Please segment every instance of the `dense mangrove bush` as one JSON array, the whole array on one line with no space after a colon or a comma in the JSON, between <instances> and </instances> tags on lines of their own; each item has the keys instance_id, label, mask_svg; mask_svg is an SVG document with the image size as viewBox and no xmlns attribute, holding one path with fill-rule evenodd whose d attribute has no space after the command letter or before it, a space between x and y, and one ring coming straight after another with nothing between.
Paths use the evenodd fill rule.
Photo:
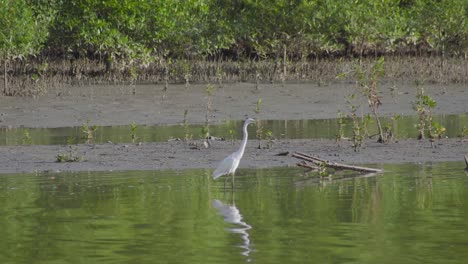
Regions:
<instances>
[{"instance_id":1,"label":"dense mangrove bush","mask_svg":"<svg viewBox=\"0 0 468 264\"><path fill-rule=\"evenodd\" d=\"M6 75L8 61L20 58L39 61L87 59L105 65L105 72L112 71L116 62L128 70L133 65L146 65L150 63L169 63L177 59L207 61L220 58L233 60L284 59L300 61L313 58L378 56L388 54L424 56L428 55L466 57L468 53L468 0L377 0L355 1L315 0L304 1L290 0L263 1L241 0L230 1L220 0L150 0L146 1L136 0L0 0L0 53Z\"/></svg>"}]
</instances>

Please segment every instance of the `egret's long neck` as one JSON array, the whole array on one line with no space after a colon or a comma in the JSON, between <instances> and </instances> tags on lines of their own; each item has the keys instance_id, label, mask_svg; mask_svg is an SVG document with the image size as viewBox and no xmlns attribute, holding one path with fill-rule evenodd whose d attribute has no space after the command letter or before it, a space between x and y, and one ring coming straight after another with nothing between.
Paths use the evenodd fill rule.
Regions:
<instances>
[{"instance_id":1,"label":"egret's long neck","mask_svg":"<svg viewBox=\"0 0 468 264\"><path fill-rule=\"evenodd\" d=\"M248 123L246 123L248 122L244 123L243 130L243 139L240 147L238 151L238 153L240 154L241 158L243 154L247 143L248 138L248 134L247 129Z\"/></svg>"}]
</instances>

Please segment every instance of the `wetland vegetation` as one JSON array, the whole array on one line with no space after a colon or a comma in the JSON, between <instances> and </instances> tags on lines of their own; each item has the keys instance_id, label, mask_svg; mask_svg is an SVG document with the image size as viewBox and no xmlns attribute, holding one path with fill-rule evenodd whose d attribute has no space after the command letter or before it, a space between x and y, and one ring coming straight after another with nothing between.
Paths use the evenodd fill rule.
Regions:
<instances>
[{"instance_id":1,"label":"wetland vegetation","mask_svg":"<svg viewBox=\"0 0 468 264\"><path fill-rule=\"evenodd\" d=\"M373 62L375 57L387 56L388 64L385 77L390 77L449 82L467 82L467 67L465 61L468 50L468 4L465 0L363 1L243 1L228 2L216 0L204 1L107 1L51 1L5 0L0 7L0 51L3 68L2 95L37 95L54 86L65 83L127 83L131 85L137 82L181 82L187 85L194 81L212 82L221 84L225 81L240 81L313 80L319 82L328 82L346 69L353 58L359 58L361 63L368 64Z\"/></svg>"},{"instance_id":2,"label":"wetland vegetation","mask_svg":"<svg viewBox=\"0 0 468 264\"><path fill-rule=\"evenodd\" d=\"M269 1L178 0L102 0L0 0L0 172L0 235L0 262L141 263L169 262L178 263L238 263L242 262L301 263L310 258L322 263L350 262L363 263L397 262L408 263L440 262L463 263L466 259L467 177L463 170L468 141L468 22L467 0ZM235 193L223 191L222 182L211 180L212 168L235 147L246 115L258 121L249 131L252 135L239 168ZM296 166L297 159L277 154L294 151L308 153L335 162L368 165L385 171L377 177L360 177L350 173L326 178L331 172L321 165L318 172L307 172Z\"/></svg>"},{"instance_id":3,"label":"wetland vegetation","mask_svg":"<svg viewBox=\"0 0 468 264\"><path fill-rule=\"evenodd\" d=\"M455 87L456 93L445 99L452 86L468 83L468 65L466 61L468 49L467 2L462 0L366 1L276 1L272 2L243 0L230 3L216 0L204 1L92 1L52 1L6 0L0 7L0 51L3 68L1 123L6 145L35 145L37 135L27 129L37 120L41 127L66 127L72 122L80 131L66 136L67 146L81 143L92 144L108 142L140 144L145 138L148 124L174 124L183 121L182 134L176 132L172 137L181 139L195 149L208 148L217 123L243 119L248 115L256 116L258 147L267 151L281 135L268 128L262 120L305 120L317 118L316 112L325 112L325 118L338 114L338 127L332 134L338 141L350 139L355 151L359 151L370 138L381 143L398 141L398 120L403 115L418 115L417 128L420 140L427 137L432 144L446 135L463 134L462 128L450 132L432 117L444 113L450 104L459 99L459 106L450 114L465 114L464 88ZM101 130L116 124L129 125L116 141L102 136ZM33 96L33 105L28 109L28 101L15 101L15 96ZM153 136L147 142L167 140L172 136ZM221 137L235 139L235 127ZM332 90L337 94L320 95L322 87ZM20 134L14 132L14 144L10 132L22 126ZM191 123L203 124L202 128L192 129ZM425 89L425 84L438 85L435 89ZM57 118L53 126L55 112L66 117ZM43 115L36 118L41 109L46 109ZM290 88L301 82L303 87ZM406 96L405 102L396 102ZM391 92L392 105L387 89ZM418 90L414 96L410 90ZM400 111L400 107L412 109ZM72 153L68 150L57 153Z\"/></svg>"}]
</instances>

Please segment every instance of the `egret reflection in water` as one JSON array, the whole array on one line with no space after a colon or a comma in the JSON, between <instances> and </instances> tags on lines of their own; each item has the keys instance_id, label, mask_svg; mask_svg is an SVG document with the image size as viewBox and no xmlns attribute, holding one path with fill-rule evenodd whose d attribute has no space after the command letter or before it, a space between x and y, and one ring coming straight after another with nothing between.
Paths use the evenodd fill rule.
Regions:
<instances>
[{"instance_id":1,"label":"egret reflection in water","mask_svg":"<svg viewBox=\"0 0 468 264\"><path fill-rule=\"evenodd\" d=\"M236 225L237 227L230 228L228 229L231 233L240 234L243 244L238 247L245 249L241 254L248 257L252 250L251 243L248 232L252 227L244 221L240 212L233 202L232 206L229 204L225 204L215 198L213 201L213 207L217 209L219 214L223 216L225 222Z\"/></svg>"}]
</instances>

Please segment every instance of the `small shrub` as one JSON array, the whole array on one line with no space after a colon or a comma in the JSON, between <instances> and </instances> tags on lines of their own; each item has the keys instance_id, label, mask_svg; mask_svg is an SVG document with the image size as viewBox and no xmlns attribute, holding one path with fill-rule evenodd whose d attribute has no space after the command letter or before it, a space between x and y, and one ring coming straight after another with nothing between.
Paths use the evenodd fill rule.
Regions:
<instances>
[{"instance_id":1,"label":"small shrub","mask_svg":"<svg viewBox=\"0 0 468 264\"><path fill-rule=\"evenodd\" d=\"M77 154L77 148L70 145L69 144L67 152L63 153L59 153L56 157L56 161L59 162L78 162L82 160L82 158L81 156Z\"/></svg>"}]
</instances>

